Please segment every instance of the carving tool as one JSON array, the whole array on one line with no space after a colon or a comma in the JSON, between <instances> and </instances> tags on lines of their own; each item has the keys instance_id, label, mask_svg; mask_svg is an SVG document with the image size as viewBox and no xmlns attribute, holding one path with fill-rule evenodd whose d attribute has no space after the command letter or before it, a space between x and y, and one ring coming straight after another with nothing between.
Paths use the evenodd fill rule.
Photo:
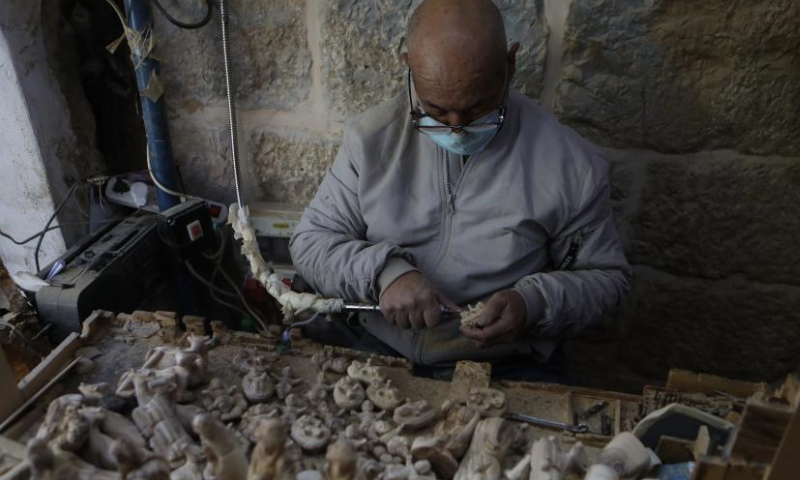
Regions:
<instances>
[{"instance_id":1,"label":"carving tool","mask_svg":"<svg viewBox=\"0 0 800 480\"><path fill-rule=\"evenodd\" d=\"M364 304L350 303L345 303L342 307L341 312L380 312L381 310L379 305ZM447 314L458 313L458 312L444 306L440 306L442 314Z\"/></svg>"},{"instance_id":2,"label":"carving tool","mask_svg":"<svg viewBox=\"0 0 800 480\"><path fill-rule=\"evenodd\" d=\"M588 425L582 423L575 425L541 418L522 414L512 413L508 413L505 415L508 419L522 422L541 427L547 428L558 429L574 433L587 433L589 429Z\"/></svg>"}]
</instances>

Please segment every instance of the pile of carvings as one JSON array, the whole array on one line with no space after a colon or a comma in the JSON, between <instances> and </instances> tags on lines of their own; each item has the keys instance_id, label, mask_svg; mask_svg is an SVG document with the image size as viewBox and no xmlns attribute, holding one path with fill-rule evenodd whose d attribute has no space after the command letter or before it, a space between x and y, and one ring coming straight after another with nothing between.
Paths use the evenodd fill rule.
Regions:
<instances>
[{"instance_id":1,"label":"pile of carvings","mask_svg":"<svg viewBox=\"0 0 800 480\"><path fill-rule=\"evenodd\" d=\"M474 388L465 399L446 400L439 408L424 400L412 401L388 379L380 366L333 356L332 350L325 350L311 359L320 372L310 382L297 377L289 366L280 366L277 356L244 350L233 360L241 376L229 380L210 376L208 342L206 337L188 336L186 347L160 346L149 351L141 368L126 372L119 380L115 395L136 400L130 418L100 406L110 387L105 384L81 385L79 393L61 396L52 402L43 421L27 449L26 468L20 478L94 480L432 480L437 478L463 480L558 480L574 473L592 480L639 477L649 468L650 454L632 434L624 433L614 439L596 458L591 467L586 451L578 441L566 454L554 437L541 438L530 444L526 430L503 418L508 403L502 391Z\"/></svg>"}]
</instances>

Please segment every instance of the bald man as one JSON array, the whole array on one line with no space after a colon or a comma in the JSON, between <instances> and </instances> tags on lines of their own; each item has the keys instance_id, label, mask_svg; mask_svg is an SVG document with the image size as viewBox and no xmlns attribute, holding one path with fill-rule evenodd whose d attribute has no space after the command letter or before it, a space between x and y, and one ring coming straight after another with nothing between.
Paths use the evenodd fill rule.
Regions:
<instances>
[{"instance_id":1,"label":"bald man","mask_svg":"<svg viewBox=\"0 0 800 480\"><path fill-rule=\"evenodd\" d=\"M409 21L408 52L401 55L408 68L408 88L393 99L358 116L347 127L340 151L290 242L296 270L322 295L381 305L382 314L363 315L352 337L338 329L337 338L323 337L322 341L358 346L373 338L419 365L448 368L461 359L493 362L496 372L545 367L562 339L599 320L602 314L620 301L627 289L630 273L615 229L609 199L608 165L599 151L511 86L519 44L508 47L501 14L489 0L424 0ZM442 307L457 309L481 301L486 302L477 327L461 326L458 316L442 314Z\"/></svg>"}]
</instances>

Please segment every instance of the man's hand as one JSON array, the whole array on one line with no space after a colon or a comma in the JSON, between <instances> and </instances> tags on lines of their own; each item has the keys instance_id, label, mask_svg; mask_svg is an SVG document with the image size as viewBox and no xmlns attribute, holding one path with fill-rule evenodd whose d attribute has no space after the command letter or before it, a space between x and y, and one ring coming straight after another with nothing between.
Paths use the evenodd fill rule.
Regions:
<instances>
[{"instance_id":1,"label":"man's hand","mask_svg":"<svg viewBox=\"0 0 800 480\"><path fill-rule=\"evenodd\" d=\"M421 328L425 326L432 327L439 323L442 315L441 307L445 306L454 310L460 310L454 303L436 291L420 272L412 271L401 276L392 283L381 296L380 301L381 311L386 319L402 328Z\"/></svg>"},{"instance_id":2,"label":"man's hand","mask_svg":"<svg viewBox=\"0 0 800 480\"><path fill-rule=\"evenodd\" d=\"M527 318L527 311L525 299L516 290L504 290L496 293L488 300L482 313L480 321L485 327L472 327L462 326L461 330L464 335L476 341L479 347L484 348L494 345L511 341L524 331Z\"/></svg>"}]
</instances>

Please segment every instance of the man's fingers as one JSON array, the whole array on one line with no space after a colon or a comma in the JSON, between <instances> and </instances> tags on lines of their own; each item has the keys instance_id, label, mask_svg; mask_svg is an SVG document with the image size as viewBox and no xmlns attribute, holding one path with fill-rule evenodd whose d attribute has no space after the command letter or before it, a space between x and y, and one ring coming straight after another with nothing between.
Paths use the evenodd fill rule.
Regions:
<instances>
[{"instance_id":1,"label":"man's fingers","mask_svg":"<svg viewBox=\"0 0 800 480\"><path fill-rule=\"evenodd\" d=\"M417 329L421 328L425 326L425 320L422 313L418 311L410 312L408 317L411 327Z\"/></svg>"},{"instance_id":2,"label":"man's fingers","mask_svg":"<svg viewBox=\"0 0 800 480\"><path fill-rule=\"evenodd\" d=\"M486 304L478 320L478 324L482 325L486 328L492 324L496 324L498 319L500 318L507 303L502 297L493 296Z\"/></svg>"},{"instance_id":3,"label":"man's fingers","mask_svg":"<svg viewBox=\"0 0 800 480\"><path fill-rule=\"evenodd\" d=\"M471 338L479 342L486 342L507 332L507 326L502 322L496 322L483 328L473 327L462 327L462 333Z\"/></svg>"},{"instance_id":4,"label":"man's fingers","mask_svg":"<svg viewBox=\"0 0 800 480\"><path fill-rule=\"evenodd\" d=\"M402 314L399 314L394 317L394 321L397 326L401 328L406 329L410 327L410 325L408 317L406 314L400 313Z\"/></svg>"},{"instance_id":5,"label":"man's fingers","mask_svg":"<svg viewBox=\"0 0 800 480\"><path fill-rule=\"evenodd\" d=\"M442 315L441 310L438 305L425 309L423 314L425 326L429 327L433 327L439 324Z\"/></svg>"}]
</instances>

